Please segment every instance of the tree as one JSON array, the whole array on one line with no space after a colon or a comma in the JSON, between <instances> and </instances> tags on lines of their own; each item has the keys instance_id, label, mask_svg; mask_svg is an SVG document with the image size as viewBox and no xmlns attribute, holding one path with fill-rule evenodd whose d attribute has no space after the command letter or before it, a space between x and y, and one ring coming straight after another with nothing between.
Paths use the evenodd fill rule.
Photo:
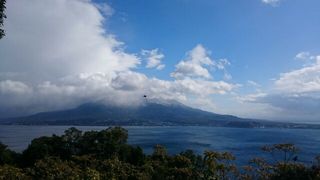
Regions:
<instances>
[{"instance_id":1,"label":"tree","mask_svg":"<svg viewBox=\"0 0 320 180\"><path fill-rule=\"evenodd\" d=\"M79 153L80 149L78 148L80 147L79 142L81 140L82 136L82 131L79 130L73 127L71 127L65 131L65 133L62 137L63 141L65 141L65 148L68 149L69 152L74 155Z\"/></svg>"},{"instance_id":2,"label":"tree","mask_svg":"<svg viewBox=\"0 0 320 180\"><path fill-rule=\"evenodd\" d=\"M114 156L118 156L119 153L122 147L126 144L128 136L128 131L120 127L112 127L114 128L110 128L98 132L94 131L89 131L84 133L80 141L79 140L80 151L80 155L84 155L89 154L94 155L97 157L106 159L111 157Z\"/></svg>"},{"instance_id":3,"label":"tree","mask_svg":"<svg viewBox=\"0 0 320 180\"><path fill-rule=\"evenodd\" d=\"M249 165L243 167L245 173L241 175L242 177L242 179L270 179L271 175L272 177L273 170L273 166L268 163L265 159L261 158L253 158L253 159L249 161Z\"/></svg>"},{"instance_id":4,"label":"tree","mask_svg":"<svg viewBox=\"0 0 320 180\"><path fill-rule=\"evenodd\" d=\"M188 180L195 179L195 176L193 176L193 167L192 162L188 157L181 155L175 155L168 164L170 168L169 171L171 178L171 179L184 180Z\"/></svg>"},{"instance_id":5,"label":"tree","mask_svg":"<svg viewBox=\"0 0 320 180\"><path fill-rule=\"evenodd\" d=\"M142 165L144 163L145 157L144 153L143 152L142 148L138 147L134 147L126 144L121 146L119 152L118 151L119 160L129 163L133 165Z\"/></svg>"},{"instance_id":6,"label":"tree","mask_svg":"<svg viewBox=\"0 0 320 180\"><path fill-rule=\"evenodd\" d=\"M156 145L155 147L154 145L154 150L152 156L153 159L161 160L165 160L167 157L167 151L165 147L161 145Z\"/></svg>"},{"instance_id":7,"label":"tree","mask_svg":"<svg viewBox=\"0 0 320 180\"><path fill-rule=\"evenodd\" d=\"M231 153L225 152L205 151L204 156L204 173L205 179L233 179L236 175L237 171L236 166L231 162L235 160L235 158Z\"/></svg>"},{"instance_id":8,"label":"tree","mask_svg":"<svg viewBox=\"0 0 320 180\"><path fill-rule=\"evenodd\" d=\"M241 175L243 179L282 179L286 180L286 179L290 180L309 179L319 179L319 170L316 168L311 168L302 163L297 162L298 158L297 153L299 152L297 147L292 144L273 144L275 145L264 146L262 149L263 151L271 154L274 160L270 162L262 158L255 158L250 161L250 166L246 166L244 169L246 173Z\"/></svg>"},{"instance_id":9,"label":"tree","mask_svg":"<svg viewBox=\"0 0 320 180\"><path fill-rule=\"evenodd\" d=\"M5 32L3 28L4 23L4 19L6 18L5 12L4 12L6 8L5 4L6 2L6 0L0 0L0 40L5 34Z\"/></svg>"},{"instance_id":10,"label":"tree","mask_svg":"<svg viewBox=\"0 0 320 180\"><path fill-rule=\"evenodd\" d=\"M267 152L271 154L274 159L278 162L282 162L285 164L289 163L291 161L297 161L298 158L297 154L299 151L299 149L293 144L288 143L286 144L276 144L269 146L263 146L262 149L265 152Z\"/></svg>"},{"instance_id":11,"label":"tree","mask_svg":"<svg viewBox=\"0 0 320 180\"><path fill-rule=\"evenodd\" d=\"M7 164L14 164L15 162L16 157L17 159L17 153L14 152L7 148L8 147L0 142L0 165Z\"/></svg>"},{"instance_id":12,"label":"tree","mask_svg":"<svg viewBox=\"0 0 320 180\"><path fill-rule=\"evenodd\" d=\"M154 148L153 152L151 156L150 163L152 166L153 171L152 174L152 179L159 180L166 179L169 173L168 162L169 155L168 157L167 151L165 147L161 145L155 145Z\"/></svg>"},{"instance_id":13,"label":"tree","mask_svg":"<svg viewBox=\"0 0 320 180\"><path fill-rule=\"evenodd\" d=\"M67 142L63 141L63 138L59 136L54 135L51 137L46 137L46 136L34 139L25 151L24 150L22 155L23 165L27 166L32 165L36 162L36 161L47 157L54 156L61 158L66 159L70 158L72 154L71 155L70 149L67 149L66 143Z\"/></svg>"}]
</instances>

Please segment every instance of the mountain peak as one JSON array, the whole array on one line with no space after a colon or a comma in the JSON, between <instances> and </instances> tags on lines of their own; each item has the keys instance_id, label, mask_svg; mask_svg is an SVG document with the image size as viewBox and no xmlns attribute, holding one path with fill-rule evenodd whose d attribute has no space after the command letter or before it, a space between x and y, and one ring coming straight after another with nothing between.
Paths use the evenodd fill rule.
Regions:
<instances>
[{"instance_id":1,"label":"mountain peak","mask_svg":"<svg viewBox=\"0 0 320 180\"><path fill-rule=\"evenodd\" d=\"M151 98L153 99L147 99L145 104L144 102L144 105L155 104L157 104L167 106L176 106L187 107L187 106L180 102L175 100L167 100L163 99Z\"/></svg>"}]
</instances>

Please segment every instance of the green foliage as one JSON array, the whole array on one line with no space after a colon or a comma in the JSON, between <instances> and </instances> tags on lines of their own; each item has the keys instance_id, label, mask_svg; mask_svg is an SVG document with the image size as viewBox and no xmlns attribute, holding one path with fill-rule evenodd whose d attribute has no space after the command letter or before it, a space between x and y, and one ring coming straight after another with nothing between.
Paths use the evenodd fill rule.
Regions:
<instances>
[{"instance_id":1,"label":"green foliage","mask_svg":"<svg viewBox=\"0 0 320 180\"><path fill-rule=\"evenodd\" d=\"M65 142L62 137L54 135L51 137L42 137L32 140L31 144L28 147L24 152L23 150L22 157L23 165L27 165L26 166L34 164L37 160L42 159L46 157L53 156L55 156L63 158L67 158L71 156L70 149L67 149L66 146Z\"/></svg>"},{"instance_id":2,"label":"green foliage","mask_svg":"<svg viewBox=\"0 0 320 180\"><path fill-rule=\"evenodd\" d=\"M182 155L179 155L172 157L169 163L168 162L169 170L169 174L171 174L171 179L182 179L186 180L189 179L193 179L195 178L194 174L194 170L192 162L188 157Z\"/></svg>"},{"instance_id":3,"label":"green foliage","mask_svg":"<svg viewBox=\"0 0 320 180\"><path fill-rule=\"evenodd\" d=\"M292 160L293 160L294 156L299 152L299 149L292 144L288 143L289 144L275 144L270 146L266 146L262 147L262 150L271 154L275 160L279 162L287 163ZM297 159L297 156L296 157Z\"/></svg>"},{"instance_id":4,"label":"green foliage","mask_svg":"<svg viewBox=\"0 0 320 180\"><path fill-rule=\"evenodd\" d=\"M73 127L71 127L65 131L65 133L62 137L65 143L65 146L68 150L69 148L70 153L75 154L79 153L79 141L81 140L82 136L82 131L79 130Z\"/></svg>"},{"instance_id":5,"label":"green foliage","mask_svg":"<svg viewBox=\"0 0 320 180\"><path fill-rule=\"evenodd\" d=\"M80 170L76 164L71 161L62 161L61 159L52 157L47 157L45 158L40 160L35 163L32 169L29 169L29 174L35 179L46 179L50 180L59 179L80 179L82 174L81 170Z\"/></svg>"},{"instance_id":6,"label":"green foliage","mask_svg":"<svg viewBox=\"0 0 320 180\"><path fill-rule=\"evenodd\" d=\"M156 145L154 148L154 151L152 155L152 158L156 160L165 161L167 158L167 151L165 147L160 145Z\"/></svg>"},{"instance_id":7,"label":"green foliage","mask_svg":"<svg viewBox=\"0 0 320 180\"><path fill-rule=\"evenodd\" d=\"M316 158L312 165L303 164L298 162L298 149L292 144L278 144L262 147L263 152L271 154L274 159L268 161L262 158L255 158L250 161L249 164L241 168L234 166L235 158L232 154L227 152L205 151L203 155L197 155L191 150L187 150L176 155L168 155L166 148L160 145L155 145L152 155L146 155L140 147L131 146L127 144L128 133L125 129L118 127L113 127L98 132L94 131L82 132L75 128L71 128L65 131L64 135L60 136L42 137L34 139L28 147L22 154L18 154L11 151L4 145L0 142L0 180L5 179L50 179L54 180L65 179L102 180L106 179L123 180L205 180L244 179L248 180L259 179L281 179L285 180L306 179L320 179L320 156Z\"/></svg>"},{"instance_id":8,"label":"green foliage","mask_svg":"<svg viewBox=\"0 0 320 180\"><path fill-rule=\"evenodd\" d=\"M206 151L204 154L204 177L207 179L229 179L235 176L237 172L236 166L231 162L235 160L235 158L231 153L225 152Z\"/></svg>"},{"instance_id":9,"label":"green foliage","mask_svg":"<svg viewBox=\"0 0 320 180\"><path fill-rule=\"evenodd\" d=\"M265 159L261 158L255 158L251 160L250 161L248 166L244 166L243 168L246 173L241 175L242 178L245 179L270 179L272 172L273 168Z\"/></svg>"},{"instance_id":10,"label":"green foliage","mask_svg":"<svg viewBox=\"0 0 320 180\"><path fill-rule=\"evenodd\" d=\"M127 130L124 129L119 127L113 127L115 128L110 128L98 132L94 131L85 132L78 142L79 152L79 154L83 155L84 154L93 154L99 158L110 158L113 156L117 156L122 147L126 144L128 136Z\"/></svg>"},{"instance_id":11,"label":"green foliage","mask_svg":"<svg viewBox=\"0 0 320 180\"><path fill-rule=\"evenodd\" d=\"M249 166L244 167L245 173L240 176L244 179L272 179L276 180L280 179L287 180L313 179L319 179L320 169L315 165L311 167L306 166L306 164L301 163L297 162L298 160L298 148L291 144L276 144L262 147L263 151L271 154L274 159L273 163L268 162L267 160L260 158L255 158L251 160Z\"/></svg>"},{"instance_id":12,"label":"green foliage","mask_svg":"<svg viewBox=\"0 0 320 180\"><path fill-rule=\"evenodd\" d=\"M277 163L274 167L274 173L272 174L271 179L288 179L292 180L309 179L315 179L311 176L313 176L311 172L304 164L298 163Z\"/></svg>"},{"instance_id":13,"label":"green foliage","mask_svg":"<svg viewBox=\"0 0 320 180\"><path fill-rule=\"evenodd\" d=\"M8 165L2 165L4 166L0 166L0 180L27 180L32 179L31 177L26 175L22 169Z\"/></svg>"},{"instance_id":14,"label":"green foliage","mask_svg":"<svg viewBox=\"0 0 320 180\"><path fill-rule=\"evenodd\" d=\"M0 165L7 164L11 164L9 165L15 164L17 159L18 159L18 154L13 151L9 150L6 145L5 145L0 142Z\"/></svg>"},{"instance_id":15,"label":"green foliage","mask_svg":"<svg viewBox=\"0 0 320 180\"><path fill-rule=\"evenodd\" d=\"M138 147L134 147L129 145L122 145L119 150L118 155L119 160L130 163L130 164L135 165L143 165L145 161L145 154L143 152L142 148Z\"/></svg>"}]
</instances>

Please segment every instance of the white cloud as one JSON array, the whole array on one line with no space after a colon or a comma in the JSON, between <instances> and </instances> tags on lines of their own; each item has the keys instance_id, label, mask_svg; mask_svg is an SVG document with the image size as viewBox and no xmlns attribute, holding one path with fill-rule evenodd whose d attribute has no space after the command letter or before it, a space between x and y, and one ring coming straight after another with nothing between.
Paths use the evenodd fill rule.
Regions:
<instances>
[{"instance_id":1,"label":"white cloud","mask_svg":"<svg viewBox=\"0 0 320 180\"><path fill-rule=\"evenodd\" d=\"M237 100L243 103L248 102L256 102L257 99L262 97L262 98L268 95L265 93L255 93L253 94L248 94L244 96L237 96Z\"/></svg>"},{"instance_id":2,"label":"white cloud","mask_svg":"<svg viewBox=\"0 0 320 180\"><path fill-rule=\"evenodd\" d=\"M212 60L210 57L211 52L206 49L200 44L199 44L186 54L188 55L187 56L185 60L181 60L176 66L175 72L171 73L171 77L173 77L177 79L192 78L198 78L209 79L213 78L209 70L210 68L214 68L219 70L223 70L226 79L230 79L231 75L226 71L225 66L230 65L230 62L226 59L221 59L217 61Z\"/></svg>"},{"instance_id":3,"label":"white cloud","mask_svg":"<svg viewBox=\"0 0 320 180\"><path fill-rule=\"evenodd\" d=\"M262 0L263 3L268 4L274 6L279 4L281 0Z\"/></svg>"},{"instance_id":4,"label":"white cloud","mask_svg":"<svg viewBox=\"0 0 320 180\"><path fill-rule=\"evenodd\" d=\"M223 81L216 81L218 82L213 81L201 80L196 80L188 78L184 79L175 81L179 88L186 92L187 92L200 96L207 96L213 94L224 94L230 91L236 87L236 85L230 84Z\"/></svg>"},{"instance_id":5,"label":"white cloud","mask_svg":"<svg viewBox=\"0 0 320 180\"><path fill-rule=\"evenodd\" d=\"M231 64L227 59L219 59L221 60L217 60L219 61L215 63L216 67L220 70L225 70L225 67Z\"/></svg>"},{"instance_id":6,"label":"white cloud","mask_svg":"<svg viewBox=\"0 0 320 180\"><path fill-rule=\"evenodd\" d=\"M320 111L319 113L320 103L320 94L318 93L297 94L291 93L270 93L262 97L258 97L251 102L268 105L272 107L272 109L269 109L269 115L275 119L281 120L303 122L308 122L319 123Z\"/></svg>"},{"instance_id":7,"label":"white cloud","mask_svg":"<svg viewBox=\"0 0 320 180\"><path fill-rule=\"evenodd\" d=\"M254 81L250 80L248 80L247 83L252 86L257 88L261 87L261 85Z\"/></svg>"},{"instance_id":8,"label":"white cloud","mask_svg":"<svg viewBox=\"0 0 320 180\"><path fill-rule=\"evenodd\" d=\"M177 79L182 79L186 77L199 77L209 79L211 78L211 75L207 69L198 64L194 63L190 61L181 61L180 63L176 65L176 71L172 73L171 72L171 76Z\"/></svg>"},{"instance_id":9,"label":"white cloud","mask_svg":"<svg viewBox=\"0 0 320 180\"><path fill-rule=\"evenodd\" d=\"M165 64L161 64L156 67L157 70L161 70L165 68Z\"/></svg>"},{"instance_id":10,"label":"white cloud","mask_svg":"<svg viewBox=\"0 0 320 180\"><path fill-rule=\"evenodd\" d=\"M270 115L277 116L278 119L293 120L297 120L301 122L306 120L314 121L320 119L320 56L315 56L313 64L288 72L280 74L280 77L275 80L273 86L272 90L268 93L260 93L248 95L240 98L243 102L247 102L265 104L269 105L277 109L274 111L270 111ZM310 53L299 53L297 56L300 58L311 57Z\"/></svg>"},{"instance_id":11,"label":"white cloud","mask_svg":"<svg viewBox=\"0 0 320 180\"><path fill-rule=\"evenodd\" d=\"M294 57L297 59L303 60L310 59L310 55L311 57L310 52L306 52L304 51L299 53Z\"/></svg>"},{"instance_id":12,"label":"white cloud","mask_svg":"<svg viewBox=\"0 0 320 180\"><path fill-rule=\"evenodd\" d=\"M222 70L224 74L224 78L225 80L229 80L232 79L231 73L230 75L226 69L226 66L232 65L231 64L227 59L219 59L216 63L215 61L215 66L218 70Z\"/></svg>"},{"instance_id":13,"label":"white cloud","mask_svg":"<svg viewBox=\"0 0 320 180\"><path fill-rule=\"evenodd\" d=\"M54 110L58 109L69 108L84 102L99 101L110 104L130 106L139 104L143 102L143 95L147 94L149 98L153 99L176 100L191 105L202 99L211 100L207 97L213 94L226 94L238 86L221 81L213 82L215 81L197 80L188 78L182 80L168 81L155 78L148 79L144 74L131 71L126 72L120 72L112 75L100 73L90 74L81 74L74 76L70 76L55 82L46 81L39 84L28 86L22 82L14 81L0 81L0 97L2 100L0 103L0 111L4 109L9 109L15 107L19 107L20 113L31 113L48 110ZM190 99L190 97L200 97L200 99ZM7 101L15 102L13 104Z\"/></svg>"},{"instance_id":14,"label":"white cloud","mask_svg":"<svg viewBox=\"0 0 320 180\"><path fill-rule=\"evenodd\" d=\"M206 50L203 46L199 44L193 49L189 52L187 57L186 60L183 60L179 62L176 66L176 70L172 73L171 72L171 76L177 79L182 79L188 77L202 78L209 79L211 78L211 74L210 74L208 69L204 66L209 66L214 64L213 60L209 57L210 52Z\"/></svg>"},{"instance_id":15,"label":"white cloud","mask_svg":"<svg viewBox=\"0 0 320 180\"><path fill-rule=\"evenodd\" d=\"M275 88L280 91L284 92L297 93L304 93L315 92L320 91L320 63L317 63L312 66L305 67L300 69L285 73L280 74L280 78L275 81Z\"/></svg>"},{"instance_id":16,"label":"white cloud","mask_svg":"<svg viewBox=\"0 0 320 180\"><path fill-rule=\"evenodd\" d=\"M7 34L0 42L0 52L1 56L0 67L0 72L24 73L24 78L35 80L59 78L63 76L85 72L100 72L125 71L131 68L135 68L140 62L139 58L133 54L126 53L122 46L123 43L117 40L114 35L110 34L104 29L103 25L105 18L91 1L75 0L55 0L51 1L35 0L11 0L7 2L7 11L6 28Z\"/></svg>"},{"instance_id":17,"label":"white cloud","mask_svg":"<svg viewBox=\"0 0 320 180\"><path fill-rule=\"evenodd\" d=\"M142 103L144 94L151 98L170 100L177 100L188 105L198 105L210 101L214 103L210 96L216 94L226 94L239 86L222 81L212 81L208 68L225 71L225 67L231 63L223 59L216 61L211 60L209 56L210 52L200 45L189 52L186 60L179 63L173 75L177 78L173 80L163 80L156 78L149 78L144 74L133 71L140 63L140 58L134 54L127 53L124 48L124 44L107 31L103 25L106 20L106 16L110 16L114 10L106 4L102 6L94 4L88 0L53 0L49 1L37 0L9 0L7 6L8 19L6 21L7 34L0 42L0 52L1 56L0 67L0 116L6 116L27 114L44 111L70 108L86 102L99 101L116 105L136 105ZM164 55L157 49L141 51L148 60L147 67L161 69L165 67L162 63Z\"/></svg>"},{"instance_id":18,"label":"white cloud","mask_svg":"<svg viewBox=\"0 0 320 180\"><path fill-rule=\"evenodd\" d=\"M151 50L143 50L142 49L141 54L146 58L147 62L146 68L156 68L157 70L161 70L166 66L161 62L165 56L161 52L160 54L159 49L153 49Z\"/></svg>"},{"instance_id":19,"label":"white cloud","mask_svg":"<svg viewBox=\"0 0 320 180\"><path fill-rule=\"evenodd\" d=\"M0 94L5 94L3 95L12 94L21 94L30 93L32 90L29 86L21 82L17 81L6 80L4 81L0 81Z\"/></svg>"},{"instance_id":20,"label":"white cloud","mask_svg":"<svg viewBox=\"0 0 320 180\"><path fill-rule=\"evenodd\" d=\"M119 74L113 79L112 80L111 84L113 88L114 88L117 90L132 91L137 90L142 90L143 92L144 86L143 88L144 84L148 79L145 75L139 73L135 73L135 72L130 71L128 72L124 72Z\"/></svg>"},{"instance_id":21,"label":"white cloud","mask_svg":"<svg viewBox=\"0 0 320 180\"><path fill-rule=\"evenodd\" d=\"M95 5L102 13L103 14L106 16L110 16L114 14L114 9L106 3L103 3L99 4L95 4Z\"/></svg>"}]
</instances>

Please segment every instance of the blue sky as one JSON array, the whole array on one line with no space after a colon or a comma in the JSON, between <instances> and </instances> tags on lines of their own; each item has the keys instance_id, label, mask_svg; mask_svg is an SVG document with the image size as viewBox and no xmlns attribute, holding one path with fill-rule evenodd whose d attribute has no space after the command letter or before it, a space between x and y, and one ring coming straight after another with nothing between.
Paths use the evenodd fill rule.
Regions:
<instances>
[{"instance_id":1,"label":"blue sky","mask_svg":"<svg viewBox=\"0 0 320 180\"><path fill-rule=\"evenodd\" d=\"M4 25L7 35L0 42L0 97L5 100L0 103L0 112L6 116L12 116L22 114L31 114L36 112L68 108L90 101L103 101L120 105L140 105L142 94L147 94L150 98L179 101L190 106L218 113L235 115L245 117L287 121L320 123L320 57L320 2L316 0L249 0L237 1L215 0L141 0L137 1L129 0L55 0L49 1L33 0L30 7L28 0L13 0L7 3L7 18Z\"/></svg>"},{"instance_id":2,"label":"blue sky","mask_svg":"<svg viewBox=\"0 0 320 180\"><path fill-rule=\"evenodd\" d=\"M178 62L185 57L185 53L199 43L211 51L214 58L227 58L231 64L227 69L232 76L231 82L245 84L249 81L253 81L261 85L261 89L267 90L272 89L273 79L278 79L280 74L300 68L305 63L295 58L296 54L303 51L315 53L320 52L320 20L320 2L315 0L302 1L296 0L279 1L276 5L270 4L257 0L238 1L210 0L195 1L189 0L181 0L173 1L166 0L162 1L109 1L110 5L116 10L108 25L112 32L125 42L129 51L136 52L143 48L148 49L159 48L165 55L163 62L167 65L163 71L150 70L143 68L137 70L151 77L155 76L164 79L171 79L170 74ZM252 87L242 87L236 91L246 93L254 91ZM226 97L220 98L221 104L234 103L226 101ZM221 79L221 75L214 72L214 78Z\"/></svg>"},{"instance_id":3,"label":"blue sky","mask_svg":"<svg viewBox=\"0 0 320 180\"><path fill-rule=\"evenodd\" d=\"M299 1L289 0L281 2L275 7L264 3L258 0L234 1L214 0L216 1L206 0L198 1L184 0L144 1L110 1L110 5L116 10L108 25L111 31L125 43L128 51L137 52L141 49L148 49L159 48L166 56L164 61L167 66L162 72L144 71L150 76L155 76L163 78L170 78L169 73L174 70L174 65L185 57L185 53L199 43L211 50L214 57L221 58L226 58L233 64L228 68L235 82L245 83L248 79L256 81L263 85L268 85L271 78L276 78L280 72L285 72L301 66L301 62L293 60L298 52L307 50L316 53L320 51L319 43L320 39L318 32L320 32L320 1Z\"/></svg>"}]
</instances>

